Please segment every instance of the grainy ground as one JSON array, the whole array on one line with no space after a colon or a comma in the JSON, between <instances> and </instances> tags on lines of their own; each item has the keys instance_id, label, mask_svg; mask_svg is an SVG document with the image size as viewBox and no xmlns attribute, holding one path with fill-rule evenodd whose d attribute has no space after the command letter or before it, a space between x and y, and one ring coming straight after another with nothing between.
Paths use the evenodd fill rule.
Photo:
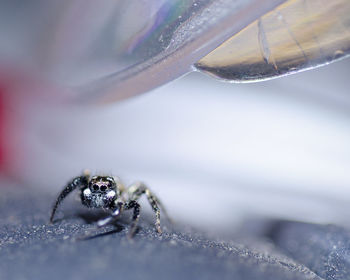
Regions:
<instances>
[{"instance_id":1,"label":"grainy ground","mask_svg":"<svg viewBox=\"0 0 350 280\"><path fill-rule=\"evenodd\" d=\"M103 214L84 210L68 199L64 208L65 217L52 225L48 225L48 213L56 194L38 193L34 191L2 188L0 200L0 279L32 280L84 279L217 279L301 280L308 279L350 279L349 272L350 255L349 250L349 234L346 230L332 226L325 226L288 222L273 223L267 226L269 230L260 234L242 238L244 232L238 236L221 240L216 240L194 230L178 226L165 228L163 235L156 234L150 216L143 215L138 232L131 243L126 237L129 217L122 218L117 225L98 230L93 223Z\"/></svg>"}]
</instances>

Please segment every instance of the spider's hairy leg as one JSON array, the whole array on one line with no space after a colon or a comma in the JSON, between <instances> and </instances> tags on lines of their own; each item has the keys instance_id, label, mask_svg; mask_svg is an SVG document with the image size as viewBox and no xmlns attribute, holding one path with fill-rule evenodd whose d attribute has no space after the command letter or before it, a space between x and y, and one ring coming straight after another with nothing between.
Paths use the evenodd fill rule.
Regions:
<instances>
[{"instance_id":1,"label":"spider's hairy leg","mask_svg":"<svg viewBox=\"0 0 350 280\"><path fill-rule=\"evenodd\" d=\"M53 207L52 210L50 218L50 223L53 223L54 217L57 209L61 202L73 191L78 187L81 186L85 186L88 184L89 176L90 176L88 171L84 171L83 176L80 176L75 178L69 182L61 192L57 198Z\"/></svg>"},{"instance_id":2,"label":"spider's hairy leg","mask_svg":"<svg viewBox=\"0 0 350 280\"><path fill-rule=\"evenodd\" d=\"M128 237L131 239L134 235L137 228L138 221L140 216L140 205L137 201L133 200L132 200L125 204L125 210L134 209L133 215L132 218L132 224L128 234Z\"/></svg>"},{"instance_id":3,"label":"spider's hairy leg","mask_svg":"<svg viewBox=\"0 0 350 280\"><path fill-rule=\"evenodd\" d=\"M119 216L122 212L124 208L124 203L121 201L117 201L116 203L115 201L115 205L112 209L112 213L108 217L101 219L97 221L97 225L98 227L102 227L114 222Z\"/></svg>"},{"instance_id":4,"label":"spider's hairy leg","mask_svg":"<svg viewBox=\"0 0 350 280\"><path fill-rule=\"evenodd\" d=\"M137 182L129 187L128 190L130 200L137 200L142 196L140 195L146 194L148 200L156 216L155 226L158 232L158 233L162 233L162 231L160 225L160 207L164 213L164 214L169 221L172 222L172 221L169 217L164 207L158 198L150 190L145 184L141 182Z\"/></svg>"}]
</instances>

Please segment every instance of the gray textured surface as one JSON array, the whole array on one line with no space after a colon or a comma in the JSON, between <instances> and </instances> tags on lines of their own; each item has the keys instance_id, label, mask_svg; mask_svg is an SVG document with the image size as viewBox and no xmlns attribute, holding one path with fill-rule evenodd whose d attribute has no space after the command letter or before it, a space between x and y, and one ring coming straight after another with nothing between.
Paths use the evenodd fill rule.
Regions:
<instances>
[{"instance_id":1,"label":"gray textured surface","mask_svg":"<svg viewBox=\"0 0 350 280\"><path fill-rule=\"evenodd\" d=\"M308 235L301 238L305 232L310 234L315 230L311 227L302 226L298 223L281 224L268 234L277 245L267 240L264 234L243 239L235 236L224 240L216 240L194 230L177 225L172 229L168 227L162 236L155 233L150 217L143 215L139 231L131 243L127 238L128 217L122 218L118 225L98 230L95 227L93 222L102 214L85 210L72 200L68 200L62 209L65 217L53 225L48 225L48 212L56 194L43 194L15 189L7 191L3 187L0 202L1 217L0 222L0 279L87 279L151 279L287 279L322 279L305 266L298 264L303 262L318 271L317 259L321 262L323 252L329 253L329 239L323 239L323 234L336 231L335 238L342 240L346 247L348 234L331 228L318 226L315 232L319 233L314 243L309 242ZM330 275L322 275L325 279L350 279L339 273ZM308 249L303 252L292 248L308 248L314 259L306 257ZM295 260L286 256L290 254ZM340 253L349 253L345 250ZM339 262L335 257L334 262Z\"/></svg>"},{"instance_id":2,"label":"gray textured surface","mask_svg":"<svg viewBox=\"0 0 350 280\"><path fill-rule=\"evenodd\" d=\"M281 222L276 224L271 233L271 237L275 244L284 250L288 254L300 262L303 263L323 278L329 280L333 279L340 280L350 279L350 235L349 231L337 226L331 225L322 226L324 225L289 222Z\"/></svg>"}]
</instances>

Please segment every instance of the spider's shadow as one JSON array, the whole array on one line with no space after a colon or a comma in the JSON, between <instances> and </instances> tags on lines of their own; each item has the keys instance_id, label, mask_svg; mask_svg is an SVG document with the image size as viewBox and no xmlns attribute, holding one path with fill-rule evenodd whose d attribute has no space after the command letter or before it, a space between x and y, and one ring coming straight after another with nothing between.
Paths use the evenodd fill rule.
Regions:
<instances>
[{"instance_id":1,"label":"spider's shadow","mask_svg":"<svg viewBox=\"0 0 350 280\"><path fill-rule=\"evenodd\" d=\"M85 224L96 224L100 219L104 219L110 215L105 211L101 210L90 211L78 210L75 209L69 212L74 212L74 214L70 213L69 214L65 213L63 218L56 218L53 223L56 223L69 220L75 220L79 219L83 220ZM115 222L119 223L124 224L128 221L123 217L118 217L117 221Z\"/></svg>"},{"instance_id":2,"label":"spider's shadow","mask_svg":"<svg viewBox=\"0 0 350 280\"><path fill-rule=\"evenodd\" d=\"M106 211L95 209L92 211L80 209L74 209L74 214L65 214L65 217L61 219L56 219L55 222L64 221L62 220L72 219L74 220L79 219L83 220L85 224L96 225L96 228L93 228L89 233L76 239L79 240L88 240L96 238L105 236L123 231L125 228L129 226L132 219L131 212L126 212L121 215L116 221L105 227L98 229L97 224L98 221L107 217L111 214ZM141 222L134 233L137 234L144 225L152 224L152 218L153 218L150 214L146 213L144 217L146 221Z\"/></svg>"},{"instance_id":3,"label":"spider's shadow","mask_svg":"<svg viewBox=\"0 0 350 280\"><path fill-rule=\"evenodd\" d=\"M82 241L89 240L101 237L106 236L117 233L121 232L124 228L125 227L115 224L114 225L115 229L100 233L88 235L83 236L77 239Z\"/></svg>"},{"instance_id":4,"label":"spider's shadow","mask_svg":"<svg viewBox=\"0 0 350 280\"><path fill-rule=\"evenodd\" d=\"M126 226L122 225L126 223L126 219L122 217L115 221L108 226L108 229L111 226L115 227L111 229L106 231L94 234L83 236L77 239L82 240L89 240L121 232L125 227ZM74 216L80 218L84 220L85 223L90 224L95 224L101 219L103 219L109 216L109 214L103 211L80 211ZM93 232L92 230L91 233Z\"/></svg>"},{"instance_id":5,"label":"spider's shadow","mask_svg":"<svg viewBox=\"0 0 350 280\"><path fill-rule=\"evenodd\" d=\"M96 210L94 211L77 211L75 215L74 216L81 219L87 224L96 224L98 221L107 217L110 216L109 213L106 212L102 210ZM115 221L118 223L112 223L115 224L124 224L127 222L126 221L125 217L121 216Z\"/></svg>"}]
</instances>

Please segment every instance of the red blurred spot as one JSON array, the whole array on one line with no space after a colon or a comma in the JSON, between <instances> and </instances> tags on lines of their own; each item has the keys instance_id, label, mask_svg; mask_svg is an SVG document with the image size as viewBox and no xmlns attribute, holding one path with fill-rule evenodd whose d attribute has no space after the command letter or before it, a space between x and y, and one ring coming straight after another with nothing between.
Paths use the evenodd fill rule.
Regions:
<instances>
[{"instance_id":1,"label":"red blurred spot","mask_svg":"<svg viewBox=\"0 0 350 280\"><path fill-rule=\"evenodd\" d=\"M11 161L11 153L10 148L13 143L11 143L13 139L12 134L10 130L11 127L10 122L9 109L10 101L9 96L8 87L6 82L0 80L0 174L7 174L9 170Z\"/></svg>"},{"instance_id":2,"label":"red blurred spot","mask_svg":"<svg viewBox=\"0 0 350 280\"><path fill-rule=\"evenodd\" d=\"M5 103L4 99L5 94L5 90L3 86L0 83L0 171L4 169L5 161Z\"/></svg>"}]
</instances>

